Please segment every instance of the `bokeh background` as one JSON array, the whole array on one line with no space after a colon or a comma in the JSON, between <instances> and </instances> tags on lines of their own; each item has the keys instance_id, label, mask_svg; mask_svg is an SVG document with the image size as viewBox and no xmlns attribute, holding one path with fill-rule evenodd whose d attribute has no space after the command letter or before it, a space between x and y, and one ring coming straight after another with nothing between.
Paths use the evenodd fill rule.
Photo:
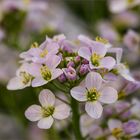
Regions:
<instances>
[{"instance_id":1,"label":"bokeh background","mask_svg":"<svg viewBox=\"0 0 140 140\"><path fill-rule=\"evenodd\" d=\"M140 76L140 6L140 1L135 3L134 0L0 0L0 140L46 140L47 136L49 140L58 140L55 134L50 139L49 134L54 132L51 130L39 130L34 123L30 123L24 116L24 112L30 104L38 103L37 94L38 96L36 89L31 88L27 88L23 90L13 91L8 91L6 87L8 80L14 76L17 69L19 65L19 59L18 55L23 51L29 49L32 43L36 42L40 43L45 40L46 35L50 37L57 34L62 33L66 35L70 39L76 38L78 34L83 34L91 37L92 38L99 36L103 37L107 39L117 47L122 47L124 51L124 55L123 59L130 67L134 73L137 73L137 77ZM128 34L130 30L134 32L134 34L130 35L130 41L128 44L125 42L125 38ZM60 130L63 136L63 130Z\"/></svg>"}]
</instances>

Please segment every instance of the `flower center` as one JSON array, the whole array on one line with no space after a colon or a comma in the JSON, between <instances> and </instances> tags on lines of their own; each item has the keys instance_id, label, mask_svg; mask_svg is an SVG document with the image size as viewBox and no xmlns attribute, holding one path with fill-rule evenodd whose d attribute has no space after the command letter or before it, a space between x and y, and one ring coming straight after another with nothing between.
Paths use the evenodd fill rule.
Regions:
<instances>
[{"instance_id":1,"label":"flower center","mask_svg":"<svg viewBox=\"0 0 140 140\"><path fill-rule=\"evenodd\" d=\"M101 57L97 54L95 53L94 52L91 56L91 61L94 66L99 66L100 64L99 60L100 60Z\"/></svg>"},{"instance_id":2,"label":"flower center","mask_svg":"<svg viewBox=\"0 0 140 140\"><path fill-rule=\"evenodd\" d=\"M41 74L44 79L48 81L49 80L50 80L52 76L51 72L47 66L46 65L42 65L42 67L40 69Z\"/></svg>"},{"instance_id":3,"label":"flower center","mask_svg":"<svg viewBox=\"0 0 140 140\"><path fill-rule=\"evenodd\" d=\"M20 76L22 77L22 83L26 85L28 83L31 81L32 77L30 74L24 71L25 72L20 72Z\"/></svg>"},{"instance_id":4,"label":"flower center","mask_svg":"<svg viewBox=\"0 0 140 140\"><path fill-rule=\"evenodd\" d=\"M127 0L128 4L130 4L134 2L134 0Z\"/></svg>"},{"instance_id":5,"label":"flower center","mask_svg":"<svg viewBox=\"0 0 140 140\"><path fill-rule=\"evenodd\" d=\"M45 49L44 51L40 53L40 57L44 58L48 53L47 49L46 51Z\"/></svg>"},{"instance_id":6,"label":"flower center","mask_svg":"<svg viewBox=\"0 0 140 140\"><path fill-rule=\"evenodd\" d=\"M105 39L98 36L97 36L95 40L98 42L105 44L108 44L109 43L108 40Z\"/></svg>"},{"instance_id":7,"label":"flower center","mask_svg":"<svg viewBox=\"0 0 140 140\"><path fill-rule=\"evenodd\" d=\"M112 135L116 137L116 138L120 138L121 137L123 132L121 128L114 128L112 131Z\"/></svg>"},{"instance_id":8,"label":"flower center","mask_svg":"<svg viewBox=\"0 0 140 140\"><path fill-rule=\"evenodd\" d=\"M31 48L38 48L39 46L37 42L34 42L31 46Z\"/></svg>"},{"instance_id":9,"label":"flower center","mask_svg":"<svg viewBox=\"0 0 140 140\"><path fill-rule=\"evenodd\" d=\"M87 100L90 101L95 101L99 98L100 94L99 93L96 89L97 88L93 88L89 90L88 89L87 96Z\"/></svg>"},{"instance_id":10,"label":"flower center","mask_svg":"<svg viewBox=\"0 0 140 140\"><path fill-rule=\"evenodd\" d=\"M46 108L44 107L43 106L42 111L43 117L47 117L51 116L54 112L55 108L52 106L50 106Z\"/></svg>"}]
</instances>

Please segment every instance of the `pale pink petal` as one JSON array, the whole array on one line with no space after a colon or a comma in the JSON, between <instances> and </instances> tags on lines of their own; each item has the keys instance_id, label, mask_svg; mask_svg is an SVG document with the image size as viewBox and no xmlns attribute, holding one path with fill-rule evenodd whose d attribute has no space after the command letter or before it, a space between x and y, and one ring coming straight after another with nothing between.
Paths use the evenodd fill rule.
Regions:
<instances>
[{"instance_id":1,"label":"pale pink petal","mask_svg":"<svg viewBox=\"0 0 140 140\"><path fill-rule=\"evenodd\" d=\"M105 58L101 59L100 64L100 66L109 70L110 70L115 66L116 62L114 58L107 56L109 57L103 57Z\"/></svg>"},{"instance_id":2,"label":"pale pink petal","mask_svg":"<svg viewBox=\"0 0 140 140\"><path fill-rule=\"evenodd\" d=\"M96 72L90 72L86 77L86 83L85 81L86 86L88 89L95 88L98 90L101 86L103 80L100 74Z\"/></svg>"},{"instance_id":3,"label":"pale pink petal","mask_svg":"<svg viewBox=\"0 0 140 140\"><path fill-rule=\"evenodd\" d=\"M59 45L57 43L53 42L49 43L48 42L46 49L47 49L49 53L54 54L58 53Z\"/></svg>"},{"instance_id":4,"label":"pale pink petal","mask_svg":"<svg viewBox=\"0 0 140 140\"><path fill-rule=\"evenodd\" d=\"M25 85L22 81L23 80L18 77L16 77L12 78L8 83L7 88L9 90L13 90L22 89L26 87L30 86L30 81L29 83Z\"/></svg>"},{"instance_id":5,"label":"pale pink petal","mask_svg":"<svg viewBox=\"0 0 140 140\"><path fill-rule=\"evenodd\" d=\"M41 91L39 95L39 100L42 106L44 107L53 106L55 102L55 97L53 93L49 90L47 89L45 89Z\"/></svg>"},{"instance_id":6,"label":"pale pink petal","mask_svg":"<svg viewBox=\"0 0 140 140\"><path fill-rule=\"evenodd\" d=\"M63 75L63 71L62 70L57 68L58 69L54 69L50 72L52 73L52 77L51 80L55 79L61 75L62 73Z\"/></svg>"},{"instance_id":7,"label":"pale pink petal","mask_svg":"<svg viewBox=\"0 0 140 140\"><path fill-rule=\"evenodd\" d=\"M59 56L55 55L50 55L48 59L46 61L46 65L51 69L53 69L57 67L61 61L61 58Z\"/></svg>"},{"instance_id":8,"label":"pale pink petal","mask_svg":"<svg viewBox=\"0 0 140 140\"><path fill-rule=\"evenodd\" d=\"M100 91L98 92L100 92L100 96L99 100L103 103L108 103L108 104L116 102L118 98L118 96L117 92L114 88L110 87L105 87Z\"/></svg>"},{"instance_id":9,"label":"pale pink petal","mask_svg":"<svg viewBox=\"0 0 140 140\"><path fill-rule=\"evenodd\" d=\"M41 119L38 123L38 127L42 129L49 129L52 125L54 121L52 117L50 117L52 116Z\"/></svg>"},{"instance_id":10,"label":"pale pink petal","mask_svg":"<svg viewBox=\"0 0 140 140\"><path fill-rule=\"evenodd\" d=\"M121 130L122 126L122 122L120 120L114 119L110 119L108 122L108 126L111 131L116 128L120 128Z\"/></svg>"},{"instance_id":11,"label":"pale pink petal","mask_svg":"<svg viewBox=\"0 0 140 140\"><path fill-rule=\"evenodd\" d=\"M88 60L90 60L91 54L90 49L85 47L83 47L79 49L78 54L80 56Z\"/></svg>"},{"instance_id":12,"label":"pale pink petal","mask_svg":"<svg viewBox=\"0 0 140 140\"><path fill-rule=\"evenodd\" d=\"M109 140L117 140L114 136L110 136L106 139Z\"/></svg>"},{"instance_id":13,"label":"pale pink petal","mask_svg":"<svg viewBox=\"0 0 140 140\"><path fill-rule=\"evenodd\" d=\"M37 121L41 119L42 118L42 114L41 107L38 105L33 105L29 107L25 112L25 114L26 118L30 120L31 121Z\"/></svg>"},{"instance_id":14,"label":"pale pink petal","mask_svg":"<svg viewBox=\"0 0 140 140\"><path fill-rule=\"evenodd\" d=\"M87 102L85 106L85 109L89 116L91 116L93 118L97 119L101 117L103 109L102 105L98 102L97 101L95 102Z\"/></svg>"},{"instance_id":15,"label":"pale pink petal","mask_svg":"<svg viewBox=\"0 0 140 140\"><path fill-rule=\"evenodd\" d=\"M72 88L71 91L71 96L75 99L79 101L86 101L87 99L87 97L86 92L87 92L86 88L79 86Z\"/></svg>"},{"instance_id":16,"label":"pale pink petal","mask_svg":"<svg viewBox=\"0 0 140 140\"><path fill-rule=\"evenodd\" d=\"M37 77L33 79L32 83L32 87L36 87L41 86L48 83L49 82L45 80L41 77Z\"/></svg>"},{"instance_id":17,"label":"pale pink petal","mask_svg":"<svg viewBox=\"0 0 140 140\"><path fill-rule=\"evenodd\" d=\"M41 64L33 63L32 62L28 68L26 68L26 71L33 76L36 77L40 76L40 70Z\"/></svg>"},{"instance_id":18,"label":"pale pink petal","mask_svg":"<svg viewBox=\"0 0 140 140\"><path fill-rule=\"evenodd\" d=\"M61 104L57 106L56 105L53 116L54 118L59 120L66 119L70 114L70 107L68 105L64 104Z\"/></svg>"},{"instance_id":19,"label":"pale pink petal","mask_svg":"<svg viewBox=\"0 0 140 140\"><path fill-rule=\"evenodd\" d=\"M92 54L95 53L101 56L102 57L104 57L107 51L107 49L105 45L99 42L94 41L93 43L92 50Z\"/></svg>"}]
</instances>

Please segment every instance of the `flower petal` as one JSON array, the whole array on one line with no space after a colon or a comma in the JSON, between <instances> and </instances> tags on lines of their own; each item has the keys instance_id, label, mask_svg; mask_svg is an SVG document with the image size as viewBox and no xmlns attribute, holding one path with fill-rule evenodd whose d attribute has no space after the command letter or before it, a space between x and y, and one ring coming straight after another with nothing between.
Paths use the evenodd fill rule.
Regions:
<instances>
[{"instance_id":1,"label":"flower petal","mask_svg":"<svg viewBox=\"0 0 140 140\"><path fill-rule=\"evenodd\" d=\"M38 127L42 129L49 129L52 125L54 121L54 119L50 116L51 117L47 117L42 119L38 122Z\"/></svg>"},{"instance_id":2,"label":"flower petal","mask_svg":"<svg viewBox=\"0 0 140 140\"><path fill-rule=\"evenodd\" d=\"M25 112L25 114L26 118L30 120L31 121L37 121L41 119L42 117L41 107L38 105L33 105L29 107Z\"/></svg>"},{"instance_id":3,"label":"flower petal","mask_svg":"<svg viewBox=\"0 0 140 140\"><path fill-rule=\"evenodd\" d=\"M32 83L32 87L36 87L41 86L48 83L49 82L45 80L41 77L37 77L33 79Z\"/></svg>"},{"instance_id":4,"label":"flower petal","mask_svg":"<svg viewBox=\"0 0 140 140\"><path fill-rule=\"evenodd\" d=\"M102 113L103 109L102 105L98 102L87 102L85 106L85 109L89 116L91 116L91 117L96 119L100 118Z\"/></svg>"},{"instance_id":5,"label":"flower petal","mask_svg":"<svg viewBox=\"0 0 140 140\"><path fill-rule=\"evenodd\" d=\"M117 92L114 88L110 87L104 87L100 92L100 96L99 100L104 103L109 103L107 104L114 103L116 100L117 102L118 96Z\"/></svg>"},{"instance_id":6,"label":"flower petal","mask_svg":"<svg viewBox=\"0 0 140 140\"><path fill-rule=\"evenodd\" d=\"M51 80L55 79L61 75L62 73L63 75L63 71L62 70L57 68L57 69L52 70L52 76Z\"/></svg>"},{"instance_id":7,"label":"flower petal","mask_svg":"<svg viewBox=\"0 0 140 140\"><path fill-rule=\"evenodd\" d=\"M44 107L53 106L55 102L55 97L53 93L49 90L47 89L45 89L41 91L39 95L39 100L42 106Z\"/></svg>"},{"instance_id":8,"label":"flower petal","mask_svg":"<svg viewBox=\"0 0 140 140\"><path fill-rule=\"evenodd\" d=\"M86 101L87 100L86 93L87 92L86 88L80 87L82 86L78 86L71 89L71 96L75 99L79 101Z\"/></svg>"},{"instance_id":9,"label":"flower petal","mask_svg":"<svg viewBox=\"0 0 140 140\"><path fill-rule=\"evenodd\" d=\"M91 53L89 48L83 47L81 48L80 48L78 52L79 56L80 56L88 60L90 60Z\"/></svg>"},{"instance_id":10,"label":"flower petal","mask_svg":"<svg viewBox=\"0 0 140 140\"><path fill-rule=\"evenodd\" d=\"M95 88L98 90L101 86L103 80L100 74L96 72L90 72L86 77L86 83L85 81L86 86L88 89Z\"/></svg>"},{"instance_id":11,"label":"flower petal","mask_svg":"<svg viewBox=\"0 0 140 140\"><path fill-rule=\"evenodd\" d=\"M115 62L116 63L114 58L107 56L109 57L103 57L105 58L101 59L100 64L102 67L110 70L115 66Z\"/></svg>"},{"instance_id":12,"label":"flower petal","mask_svg":"<svg viewBox=\"0 0 140 140\"><path fill-rule=\"evenodd\" d=\"M70 114L70 107L68 105L64 104L61 104L57 106L56 105L53 116L54 118L59 120L66 119Z\"/></svg>"},{"instance_id":13,"label":"flower petal","mask_svg":"<svg viewBox=\"0 0 140 140\"><path fill-rule=\"evenodd\" d=\"M122 130L122 122L120 120L114 119L110 119L108 122L108 126L111 131L116 128L121 128Z\"/></svg>"},{"instance_id":14,"label":"flower petal","mask_svg":"<svg viewBox=\"0 0 140 140\"><path fill-rule=\"evenodd\" d=\"M107 49L105 45L99 42L93 41L92 52L92 54L95 53L101 56L102 57L104 57L107 51Z\"/></svg>"},{"instance_id":15,"label":"flower petal","mask_svg":"<svg viewBox=\"0 0 140 140\"><path fill-rule=\"evenodd\" d=\"M29 82L26 86L22 81L23 80L18 77L15 77L11 79L8 84L7 87L8 90L13 90L22 89L28 86L30 86L30 84Z\"/></svg>"},{"instance_id":16,"label":"flower petal","mask_svg":"<svg viewBox=\"0 0 140 140\"><path fill-rule=\"evenodd\" d=\"M57 67L61 61L61 58L59 56L55 55L50 55L46 61L46 65L51 69L53 69Z\"/></svg>"}]
</instances>

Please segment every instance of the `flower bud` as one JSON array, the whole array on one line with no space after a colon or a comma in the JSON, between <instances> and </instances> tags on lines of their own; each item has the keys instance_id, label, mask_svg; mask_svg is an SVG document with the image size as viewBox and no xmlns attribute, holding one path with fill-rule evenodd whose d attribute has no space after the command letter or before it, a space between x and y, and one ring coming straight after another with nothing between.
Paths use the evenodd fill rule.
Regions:
<instances>
[{"instance_id":1,"label":"flower bud","mask_svg":"<svg viewBox=\"0 0 140 140\"><path fill-rule=\"evenodd\" d=\"M85 75L87 72L88 74L89 68L87 64L82 64L80 67L79 71L80 75Z\"/></svg>"}]
</instances>

